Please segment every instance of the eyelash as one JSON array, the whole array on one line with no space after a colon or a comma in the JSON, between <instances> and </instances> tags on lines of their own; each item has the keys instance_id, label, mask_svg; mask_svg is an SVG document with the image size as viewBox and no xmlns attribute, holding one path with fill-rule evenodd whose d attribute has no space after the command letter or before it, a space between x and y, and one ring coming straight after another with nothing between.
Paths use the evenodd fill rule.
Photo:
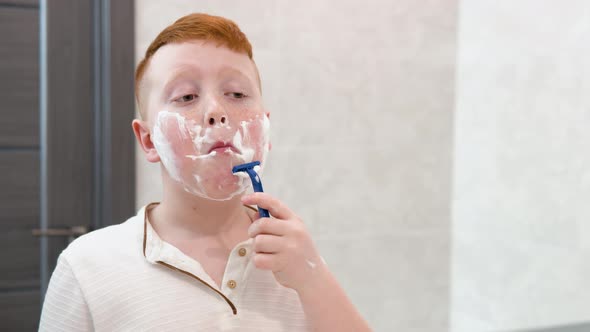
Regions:
<instances>
[{"instance_id":1,"label":"eyelash","mask_svg":"<svg viewBox=\"0 0 590 332\"><path fill-rule=\"evenodd\" d=\"M193 94L187 94L173 100L174 102L189 103L195 100L198 96L199 95ZM231 95L236 99L243 99L249 96L242 92L229 92L224 94L227 95L225 96ZM189 97L189 96L193 98L189 100L184 100L185 97ZM239 94L239 97L235 96Z\"/></svg>"},{"instance_id":2,"label":"eyelash","mask_svg":"<svg viewBox=\"0 0 590 332\"><path fill-rule=\"evenodd\" d=\"M198 95L194 94L186 94L188 95L184 95L174 100L176 102L180 102L187 103L192 101L198 97ZM189 96L193 98L190 100L184 100L185 97L189 97Z\"/></svg>"},{"instance_id":3,"label":"eyelash","mask_svg":"<svg viewBox=\"0 0 590 332\"><path fill-rule=\"evenodd\" d=\"M239 99L243 99L247 97L248 97L245 93L241 92L230 92L225 94L226 95L233 95L234 98ZM235 95L241 95L241 97L235 97Z\"/></svg>"}]
</instances>

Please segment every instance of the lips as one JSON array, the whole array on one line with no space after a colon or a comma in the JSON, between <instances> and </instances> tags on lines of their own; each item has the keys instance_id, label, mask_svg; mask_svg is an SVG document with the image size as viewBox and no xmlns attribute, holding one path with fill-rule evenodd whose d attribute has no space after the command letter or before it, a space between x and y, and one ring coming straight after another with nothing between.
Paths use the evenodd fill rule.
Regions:
<instances>
[{"instance_id":1,"label":"lips","mask_svg":"<svg viewBox=\"0 0 590 332\"><path fill-rule=\"evenodd\" d=\"M208 152L209 153L213 152L214 151L224 152L228 150L232 151L236 153L241 153L238 149L234 147L234 145L229 142L218 141L213 144L210 148Z\"/></svg>"}]
</instances>

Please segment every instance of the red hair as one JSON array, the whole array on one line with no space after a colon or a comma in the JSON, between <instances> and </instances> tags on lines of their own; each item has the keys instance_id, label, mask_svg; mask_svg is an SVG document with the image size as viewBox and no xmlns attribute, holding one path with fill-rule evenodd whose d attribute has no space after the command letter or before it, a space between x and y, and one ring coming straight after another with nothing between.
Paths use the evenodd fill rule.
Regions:
<instances>
[{"instance_id":1,"label":"red hair","mask_svg":"<svg viewBox=\"0 0 590 332\"><path fill-rule=\"evenodd\" d=\"M147 49L143 58L139 63L135 72L135 94L138 101L140 83L144 75L151 57L156 53L158 49L167 44L184 42L191 40L200 40L213 42L219 46L223 46L233 51L247 55L253 61L252 47L245 34L241 31L236 23L226 18L200 13L194 13L182 17L166 28L154 39ZM260 79L257 71L259 87L260 89Z\"/></svg>"}]
</instances>

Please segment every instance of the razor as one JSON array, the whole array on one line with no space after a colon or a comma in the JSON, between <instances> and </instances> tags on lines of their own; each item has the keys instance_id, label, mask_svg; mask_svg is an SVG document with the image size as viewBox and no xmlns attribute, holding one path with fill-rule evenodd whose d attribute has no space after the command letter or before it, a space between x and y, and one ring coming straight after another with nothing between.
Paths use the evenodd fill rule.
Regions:
<instances>
[{"instance_id":1,"label":"razor","mask_svg":"<svg viewBox=\"0 0 590 332\"><path fill-rule=\"evenodd\" d=\"M263 187L260 178L254 169L257 165L259 168L260 162L258 161L252 162L234 166L232 169L232 173L245 172L249 175L251 181L253 186L254 192L263 192ZM258 211L261 218L270 216L268 210L258 207Z\"/></svg>"}]
</instances>

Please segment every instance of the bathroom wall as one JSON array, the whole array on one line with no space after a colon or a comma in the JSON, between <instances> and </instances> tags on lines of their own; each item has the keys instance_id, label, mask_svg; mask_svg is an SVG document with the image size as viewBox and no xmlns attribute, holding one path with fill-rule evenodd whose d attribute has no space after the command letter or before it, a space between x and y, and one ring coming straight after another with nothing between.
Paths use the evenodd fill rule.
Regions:
<instances>
[{"instance_id":1,"label":"bathroom wall","mask_svg":"<svg viewBox=\"0 0 590 332\"><path fill-rule=\"evenodd\" d=\"M250 38L261 74L266 105L271 114L273 148L263 180L267 191L283 200L304 219L325 259L355 304L376 331L446 331L449 326L451 177L457 10L456 1L355 1L261 1L174 1L136 0L136 55L138 60L157 33L179 17L192 12L203 12L225 16L236 21ZM140 153L137 158L137 207L160 198L159 167L148 164Z\"/></svg>"},{"instance_id":2,"label":"bathroom wall","mask_svg":"<svg viewBox=\"0 0 590 332\"><path fill-rule=\"evenodd\" d=\"M454 128L451 318L453 332L509 331L590 321L590 203L590 23L590 2L582 0L572 1L546 1L524 0L504 2L482 1L461 1L459 19L458 52ZM585 327L575 331L590 330L590 324ZM563 327L554 331L567 331Z\"/></svg>"}]
</instances>

